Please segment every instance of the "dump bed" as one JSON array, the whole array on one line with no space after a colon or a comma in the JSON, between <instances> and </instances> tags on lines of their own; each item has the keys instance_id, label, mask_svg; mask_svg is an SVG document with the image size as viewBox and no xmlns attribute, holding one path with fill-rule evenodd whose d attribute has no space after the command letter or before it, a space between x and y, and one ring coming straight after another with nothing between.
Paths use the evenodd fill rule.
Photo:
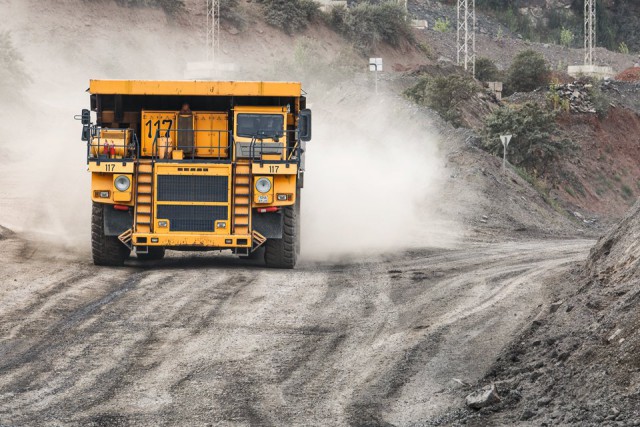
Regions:
<instances>
[{"instance_id":1,"label":"dump bed","mask_svg":"<svg viewBox=\"0 0 640 427\"><path fill-rule=\"evenodd\" d=\"M154 95L177 96L208 96L275 97L301 97L301 84L297 82L261 82L239 81L160 81L126 80L91 80L89 90L90 94L103 95Z\"/></svg>"}]
</instances>

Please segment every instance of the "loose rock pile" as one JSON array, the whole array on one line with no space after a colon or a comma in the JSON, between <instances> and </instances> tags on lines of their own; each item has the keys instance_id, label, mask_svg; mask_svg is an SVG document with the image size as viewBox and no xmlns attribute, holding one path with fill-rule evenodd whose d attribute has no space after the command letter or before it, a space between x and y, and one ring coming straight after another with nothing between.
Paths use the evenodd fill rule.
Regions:
<instances>
[{"instance_id":1,"label":"loose rock pile","mask_svg":"<svg viewBox=\"0 0 640 427\"><path fill-rule=\"evenodd\" d=\"M569 111L573 113L596 113L596 109L591 101L591 96L588 90L592 88L591 84L579 82L574 82L574 83L554 85L551 89L552 96L556 95L561 107L563 103L568 105Z\"/></svg>"}]
</instances>

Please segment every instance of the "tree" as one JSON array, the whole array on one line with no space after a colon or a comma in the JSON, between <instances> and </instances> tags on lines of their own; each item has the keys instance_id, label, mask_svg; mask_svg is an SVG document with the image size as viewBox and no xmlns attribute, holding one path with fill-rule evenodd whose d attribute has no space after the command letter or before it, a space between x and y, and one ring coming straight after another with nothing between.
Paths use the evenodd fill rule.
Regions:
<instances>
[{"instance_id":1,"label":"tree","mask_svg":"<svg viewBox=\"0 0 640 427\"><path fill-rule=\"evenodd\" d=\"M571 47L572 44L574 40L574 35L572 31L568 29L563 26L560 33L560 44L565 47L567 48Z\"/></svg>"},{"instance_id":2,"label":"tree","mask_svg":"<svg viewBox=\"0 0 640 427\"><path fill-rule=\"evenodd\" d=\"M487 118L482 132L483 142L483 147L492 154L502 156L503 147L499 139L500 135L513 134L513 139L509 145L507 155L510 162L515 165L543 174L551 162L564 147L564 143L553 140L556 130L554 113L547 110L534 103L527 103L519 109L504 107L497 110Z\"/></svg>"},{"instance_id":3,"label":"tree","mask_svg":"<svg viewBox=\"0 0 640 427\"><path fill-rule=\"evenodd\" d=\"M460 114L457 108L462 102L469 99L477 89L476 83L469 77L465 75L451 75L432 78L427 76L423 77L417 84L405 91L405 95L419 104L427 106L439 113L444 119L450 122L455 126L460 126Z\"/></svg>"},{"instance_id":4,"label":"tree","mask_svg":"<svg viewBox=\"0 0 640 427\"><path fill-rule=\"evenodd\" d=\"M516 91L525 92L531 91L542 86L546 86L549 81L549 70L542 54L532 50L526 50L519 53L515 58L508 71L507 86L508 91L512 93Z\"/></svg>"},{"instance_id":5,"label":"tree","mask_svg":"<svg viewBox=\"0 0 640 427\"><path fill-rule=\"evenodd\" d=\"M475 75L478 80L483 82L494 81L499 80L500 76L500 72L495 64L490 58L481 57L476 60L475 67Z\"/></svg>"},{"instance_id":6,"label":"tree","mask_svg":"<svg viewBox=\"0 0 640 427\"><path fill-rule=\"evenodd\" d=\"M305 29L307 25L319 12L319 4L312 0L262 0L265 21L271 25L280 28L286 33L290 35Z\"/></svg>"}]
</instances>

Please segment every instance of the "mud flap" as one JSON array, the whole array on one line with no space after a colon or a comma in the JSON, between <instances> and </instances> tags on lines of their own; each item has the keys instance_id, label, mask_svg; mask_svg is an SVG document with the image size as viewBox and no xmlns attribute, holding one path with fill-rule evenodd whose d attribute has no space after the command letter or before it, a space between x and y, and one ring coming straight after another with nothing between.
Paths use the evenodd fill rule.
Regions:
<instances>
[{"instance_id":1,"label":"mud flap","mask_svg":"<svg viewBox=\"0 0 640 427\"><path fill-rule=\"evenodd\" d=\"M120 211L115 209L110 205L105 205L104 214L104 230L105 236L119 236L126 231L133 227L133 217L130 210L128 211Z\"/></svg>"},{"instance_id":2,"label":"mud flap","mask_svg":"<svg viewBox=\"0 0 640 427\"><path fill-rule=\"evenodd\" d=\"M252 216L252 221L253 229L260 233L263 237L274 239L280 239L283 235L283 218L281 212L274 212L270 213L254 213Z\"/></svg>"}]
</instances>

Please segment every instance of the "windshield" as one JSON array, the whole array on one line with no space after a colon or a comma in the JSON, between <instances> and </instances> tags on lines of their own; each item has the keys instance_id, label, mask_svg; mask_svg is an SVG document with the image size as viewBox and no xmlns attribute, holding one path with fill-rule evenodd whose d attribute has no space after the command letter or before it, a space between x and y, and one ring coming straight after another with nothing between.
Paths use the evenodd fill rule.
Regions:
<instances>
[{"instance_id":1,"label":"windshield","mask_svg":"<svg viewBox=\"0 0 640 427\"><path fill-rule=\"evenodd\" d=\"M237 133L239 137L258 138L274 138L283 136L284 120L283 115L271 114L238 114L237 123Z\"/></svg>"}]
</instances>

